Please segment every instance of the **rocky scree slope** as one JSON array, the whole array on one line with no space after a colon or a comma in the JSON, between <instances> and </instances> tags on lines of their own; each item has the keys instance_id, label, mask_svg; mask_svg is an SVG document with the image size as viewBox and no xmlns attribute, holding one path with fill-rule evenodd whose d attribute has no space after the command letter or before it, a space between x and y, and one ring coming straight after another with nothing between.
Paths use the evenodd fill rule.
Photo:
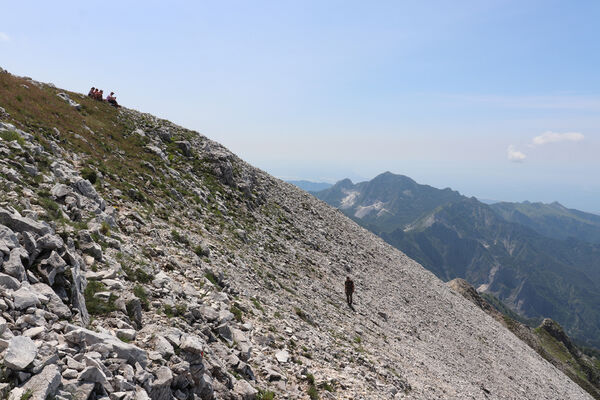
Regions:
<instances>
[{"instance_id":1,"label":"rocky scree slope","mask_svg":"<svg viewBox=\"0 0 600 400\"><path fill-rule=\"evenodd\" d=\"M582 352L570 339L559 324L548 318L544 319L540 325L535 329L523 324L498 310L483 297L465 280L458 278L447 282L448 286L476 305L503 325L543 357L562 371L596 399L600 399L600 363Z\"/></svg>"},{"instance_id":2,"label":"rocky scree slope","mask_svg":"<svg viewBox=\"0 0 600 400\"><path fill-rule=\"evenodd\" d=\"M337 211L295 187L254 168L206 137L146 114L112 107L29 79L0 72L0 155L0 311L0 357L3 361L1 392L10 398L211 399L323 398L328 399L446 398L503 399L585 399L591 397L492 318L446 286L425 269ZM353 276L357 287L355 312L345 305L343 282L345 275Z\"/></svg>"},{"instance_id":3,"label":"rocky scree slope","mask_svg":"<svg viewBox=\"0 0 600 400\"><path fill-rule=\"evenodd\" d=\"M319 198L339 208L347 215L417 261L445 282L455 278L464 278L480 290L493 295L527 318L541 320L548 316L560 323L575 340L588 346L600 346L600 276L597 268L600 246L580 239L582 234L591 240L596 217L557 205L519 204L502 203L490 206L448 189L442 190L419 184L407 177L386 172L369 181L355 184L348 180L341 181L331 188L314 194ZM554 238L558 224L562 227L562 234L580 231L579 238Z\"/></svg>"}]
</instances>

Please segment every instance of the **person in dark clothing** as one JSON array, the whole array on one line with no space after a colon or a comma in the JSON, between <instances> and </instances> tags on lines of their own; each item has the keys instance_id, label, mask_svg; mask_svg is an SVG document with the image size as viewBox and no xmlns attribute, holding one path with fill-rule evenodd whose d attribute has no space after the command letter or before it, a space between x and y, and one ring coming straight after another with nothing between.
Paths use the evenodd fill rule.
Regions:
<instances>
[{"instance_id":1,"label":"person in dark clothing","mask_svg":"<svg viewBox=\"0 0 600 400\"><path fill-rule=\"evenodd\" d=\"M92 97L92 98L94 97L95 89L96 88L92 87L89 92L88 95L88 97Z\"/></svg>"},{"instance_id":2,"label":"person in dark clothing","mask_svg":"<svg viewBox=\"0 0 600 400\"><path fill-rule=\"evenodd\" d=\"M347 302L350 307L352 307L352 297L354 290L354 282L349 278L351 277L347 277L345 283L345 291Z\"/></svg>"}]
</instances>

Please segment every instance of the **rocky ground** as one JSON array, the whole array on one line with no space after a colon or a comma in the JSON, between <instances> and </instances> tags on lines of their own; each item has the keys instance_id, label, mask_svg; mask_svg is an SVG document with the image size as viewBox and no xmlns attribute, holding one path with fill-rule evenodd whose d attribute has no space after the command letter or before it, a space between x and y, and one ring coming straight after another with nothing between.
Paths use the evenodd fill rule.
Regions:
<instances>
[{"instance_id":1,"label":"rocky ground","mask_svg":"<svg viewBox=\"0 0 600 400\"><path fill-rule=\"evenodd\" d=\"M600 399L600 363L582 352L572 341L558 323L548 318L544 319L540 325L535 329L521 323L507 315L503 314L486 301L469 283L462 279L458 278L447 282L448 286L479 307L512 332L520 339L588 392L595 399Z\"/></svg>"},{"instance_id":2,"label":"rocky ground","mask_svg":"<svg viewBox=\"0 0 600 400\"><path fill-rule=\"evenodd\" d=\"M3 360L0 394L11 399L94 399L197 399L396 399L586 399L590 396L490 316L449 288L415 262L312 196L251 166L208 138L163 120L125 108L119 109L27 79L0 72L0 336L0 356ZM356 281L355 310L346 307L342 284L347 274Z\"/></svg>"}]
</instances>

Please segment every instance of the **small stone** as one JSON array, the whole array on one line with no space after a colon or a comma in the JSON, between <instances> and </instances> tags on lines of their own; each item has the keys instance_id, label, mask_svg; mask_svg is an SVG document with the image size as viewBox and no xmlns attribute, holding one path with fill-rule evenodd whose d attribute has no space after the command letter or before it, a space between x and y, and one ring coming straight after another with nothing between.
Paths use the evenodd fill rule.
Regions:
<instances>
[{"instance_id":1,"label":"small stone","mask_svg":"<svg viewBox=\"0 0 600 400\"><path fill-rule=\"evenodd\" d=\"M27 330L23 332L23 336L28 337L33 339L34 338L41 334L41 333L45 331L45 328L43 327L32 327L34 328L27 329Z\"/></svg>"},{"instance_id":2,"label":"small stone","mask_svg":"<svg viewBox=\"0 0 600 400\"><path fill-rule=\"evenodd\" d=\"M68 368L69 369L64 370L62 374L62 377L66 379L73 379L77 378L78 374L78 372L77 370Z\"/></svg>"},{"instance_id":3,"label":"small stone","mask_svg":"<svg viewBox=\"0 0 600 400\"><path fill-rule=\"evenodd\" d=\"M287 350L279 350L275 355L275 357L279 363L287 363L289 360L290 355Z\"/></svg>"},{"instance_id":4,"label":"small stone","mask_svg":"<svg viewBox=\"0 0 600 400\"><path fill-rule=\"evenodd\" d=\"M133 329L120 329L116 331L116 335L119 339L127 341L131 341L135 339L136 335L136 331Z\"/></svg>"}]
</instances>

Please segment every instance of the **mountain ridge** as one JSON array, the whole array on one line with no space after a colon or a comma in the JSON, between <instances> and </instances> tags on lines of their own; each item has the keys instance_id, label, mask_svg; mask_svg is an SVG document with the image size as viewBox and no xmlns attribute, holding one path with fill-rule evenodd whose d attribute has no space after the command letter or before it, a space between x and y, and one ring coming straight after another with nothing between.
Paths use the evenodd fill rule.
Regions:
<instances>
[{"instance_id":1,"label":"mountain ridge","mask_svg":"<svg viewBox=\"0 0 600 400\"><path fill-rule=\"evenodd\" d=\"M0 213L8 255L3 247L2 301L6 305L1 335L9 344L1 355L8 367L1 390L11 398L34 397L147 399L190 398L262 399L273 398L373 399L390 398L436 399L470 397L478 399L527 398L590 398L587 393L478 308L454 292L416 262L308 193L256 169L205 136L152 116L124 108L118 110L84 96L0 72L2 127L0 134ZM352 274L357 287L355 312L344 304L343 278ZM13 344L21 341L29 343L23 348Z\"/></svg>"}]
</instances>

